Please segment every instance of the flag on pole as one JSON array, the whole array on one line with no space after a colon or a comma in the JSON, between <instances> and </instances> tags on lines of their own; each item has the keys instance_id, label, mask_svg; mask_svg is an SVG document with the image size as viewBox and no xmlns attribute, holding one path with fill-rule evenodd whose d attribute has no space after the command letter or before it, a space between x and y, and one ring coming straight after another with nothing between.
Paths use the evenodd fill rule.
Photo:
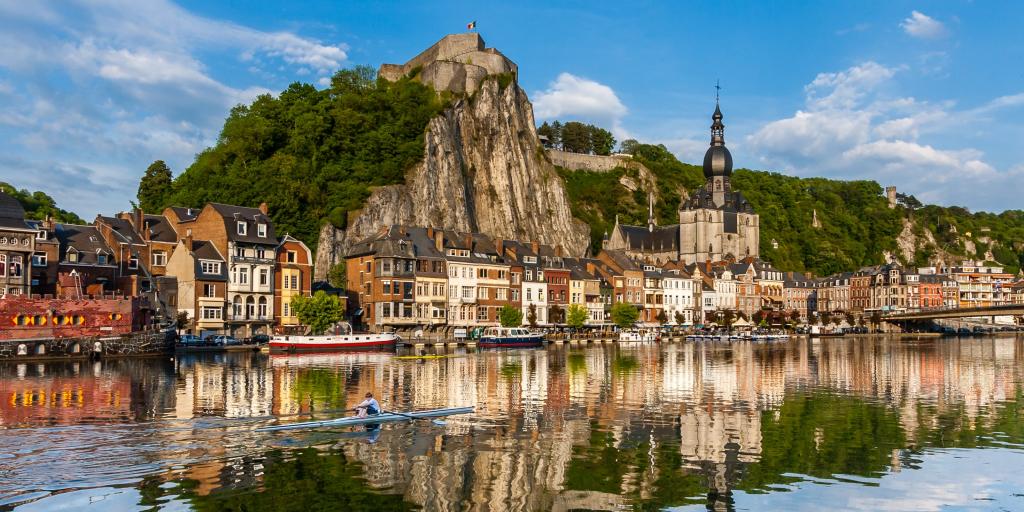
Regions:
<instances>
[{"instance_id":1,"label":"flag on pole","mask_svg":"<svg viewBox=\"0 0 1024 512\"><path fill-rule=\"evenodd\" d=\"M470 30L474 30L476 27L477 22L475 20L467 24L467 29Z\"/></svg>"}]
</instances>

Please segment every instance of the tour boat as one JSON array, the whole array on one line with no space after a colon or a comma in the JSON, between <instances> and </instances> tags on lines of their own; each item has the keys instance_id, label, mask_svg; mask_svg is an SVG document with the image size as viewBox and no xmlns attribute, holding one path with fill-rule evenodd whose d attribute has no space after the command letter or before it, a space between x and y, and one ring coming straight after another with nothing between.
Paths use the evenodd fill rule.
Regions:
<instances>
[{"instance_id":1,"label":"tour boat","mask_svg":"<svg viewBox=\"0 0 1024 512\"><path fill-rule=\"evenodd\" d=\"M650 342L659 341L661 337L659 332L657 330L639 329L632 329L620 331L618 342Z\"/></svg>"},{"instance_id":2,"label":"tour boat","mask_svg":"<svg viewBox=\"0 0 1024 512\"><path fill-rule=\"evenodd\" d=\"M320 351L332 351L356 349L389 349L393 350L401 338L395 333L353 333L351 327L345 329L335 327L334 333L318 335L277 335L272 337L269 344L271 352Z\"/></svg>"},{"instance_id":3,"label":"tour boat","mask_svg":"<svg viewBox=\"0 0 1024 512\"><path fill-rule=\"evenodd\" d=\"M531 333L526 328L489 327L483 332L478 341L478 346L485 347L517 347L542 346L544 341L543 335Z\"/></svg>"}]
</instances>

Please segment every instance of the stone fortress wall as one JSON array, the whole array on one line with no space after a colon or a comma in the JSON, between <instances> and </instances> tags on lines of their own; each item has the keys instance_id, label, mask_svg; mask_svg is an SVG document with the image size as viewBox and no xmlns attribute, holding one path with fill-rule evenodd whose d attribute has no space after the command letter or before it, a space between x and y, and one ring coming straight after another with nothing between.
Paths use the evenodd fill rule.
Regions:
<instances>
[{"instance_id":1,"label":"stone fortress wall","mask_svg":"<svg viewBox=\"0 0 1024 512\"><path fill-rule=\"evenodd\" d=\"M478 33L465 33L448 35L404 64L381 64L377 75L393 82L420 67L419 81L432 86L437 91L451 91L473 94L479 87L481 82L489 75L498 75L506 73L517 74L517 65L495 49L486 47L483 38Z\"/></svg>"},{"instance_id":2,"label":"stone fortress wall","mask_svg":"<svg viewBox=\"0 0 1024 512\"><path fill-rule=\"evenodd\" d=\"M645 167L638 162L633 161L629 155L615 155L607 156L576 153L550 149L545 151L553 164L571 170L580 170L600 172L607 172L619 167L637 169Z\"/></svg>"}]
</instances>

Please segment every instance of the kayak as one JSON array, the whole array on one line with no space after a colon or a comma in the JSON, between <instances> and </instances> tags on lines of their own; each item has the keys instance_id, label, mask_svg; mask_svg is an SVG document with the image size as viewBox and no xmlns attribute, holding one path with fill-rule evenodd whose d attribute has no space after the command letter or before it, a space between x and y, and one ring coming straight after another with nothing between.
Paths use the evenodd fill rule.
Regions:
<instances>
[{"instance_id":1,"label":"kayak","mask_svg":"<svg viewBox=\"0 0 1024 512\"><path fill-rule=\"evenodd\" d=\"M473 413L475 407L459 407L417 411L399 414L387 412L362 418L353 416L324 420L277 425L258 428L256 432L266 432L327 427L341 427L401 421L409 421L413 419L425 419L441 417L452 415Z\"/></svg>"}]
</instances>

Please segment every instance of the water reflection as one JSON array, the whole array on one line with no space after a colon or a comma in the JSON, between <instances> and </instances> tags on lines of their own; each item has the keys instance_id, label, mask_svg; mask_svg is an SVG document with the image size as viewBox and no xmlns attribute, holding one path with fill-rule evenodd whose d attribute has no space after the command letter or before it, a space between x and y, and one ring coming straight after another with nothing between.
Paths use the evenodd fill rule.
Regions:
<instances>
[{"instance_id":1,"label":"water reflection","mask_svg":"<svg viewBox=\"0 0 1024 512\"><path fill-rule=\"evenodd\" d=\"M397 360L384 353L285 356L200 354L181 358L0 366L0 426L0 504L56 509L80 499L115 495L141 506L158 508L310 510L331 506L352 509L502 510L647 509L692 505L725 511L771 500L779 507L817 509L824 493L843 495L836 507L858 508L883 498L903 509L926 508L944 502L935 495L915 497L916 489L945 485L951 464L986 474L959 475L958 492L997 500L968 505L1024 508L1024 498L1011 491L1024 486L1024 476L985 466L990 459L1009 466L1024 464L1024 345L1015 338L898 340L857 338L775 344L721 343L567 347L454 354L441 360ZM372 390L387 410L477 405L476 415L450 418L443 428L426 423L386 425L374 444L361 432L324 431L259 434L252 430L273 420L297 421L338 415ZM899 485L911 479L921 480L916 486Z\"/></svg>"}]
</instances>

